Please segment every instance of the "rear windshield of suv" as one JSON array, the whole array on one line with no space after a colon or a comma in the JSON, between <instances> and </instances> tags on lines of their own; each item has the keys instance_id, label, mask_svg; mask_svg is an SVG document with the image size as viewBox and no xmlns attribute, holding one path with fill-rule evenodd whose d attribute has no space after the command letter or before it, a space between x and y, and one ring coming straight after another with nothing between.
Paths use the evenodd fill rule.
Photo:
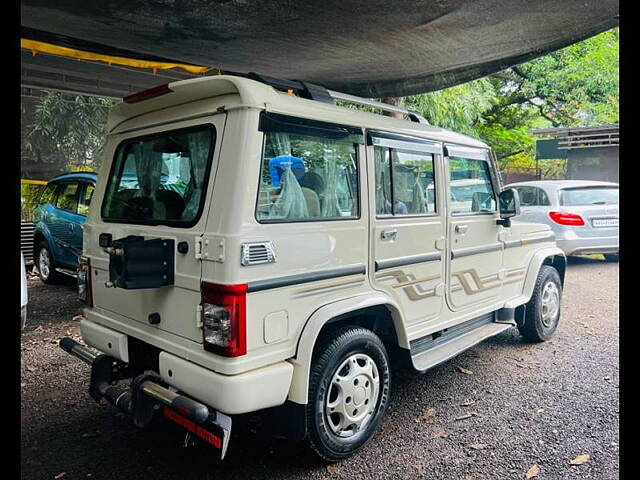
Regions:
<instances>
[{"instance_id":1,"label":"rear windshield of suv","mask_svg":"<svg viewBox=\"0 0 640 480\"><path fill-rule=\"evenodd\" d=\"M619 187L583 187L581 188L565 189L561 191L560 202L562 206L576 206L599 205L618 205L619 201Z\"/></svg>"},{"instance_id":2,"label":"rear windshield of suv","mask_svg":"<svg viewBox=\"0 0 640 480\"><path fill-rule=\"evenodd\" d=\"M215 143L215 129L210 125L172 131L126 140L118 146L108 182L105 198L102 207L102 220L123 223L148 224L154 225L163 224L181 227L189 227L196 223L200 216L206 194L206 189L212 154Z\"/></svg>"}]
</instances>

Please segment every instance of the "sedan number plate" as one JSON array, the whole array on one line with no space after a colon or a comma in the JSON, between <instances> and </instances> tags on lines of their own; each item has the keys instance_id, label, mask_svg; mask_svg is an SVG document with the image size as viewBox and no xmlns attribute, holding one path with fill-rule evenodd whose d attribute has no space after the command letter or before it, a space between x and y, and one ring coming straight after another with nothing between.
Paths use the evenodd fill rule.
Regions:
<instances>
[{"instance_id":1,"label":"sedan number plate","mask_svg":"<svg viewBox=\"0 0 640 480\"><path fill-rule=\"evenodd\" d=\"M593 227L618 227L619 225L619 219L617 218L603 218L599 219L592 219L592 223Z\"/></svg>"}]
</instances>

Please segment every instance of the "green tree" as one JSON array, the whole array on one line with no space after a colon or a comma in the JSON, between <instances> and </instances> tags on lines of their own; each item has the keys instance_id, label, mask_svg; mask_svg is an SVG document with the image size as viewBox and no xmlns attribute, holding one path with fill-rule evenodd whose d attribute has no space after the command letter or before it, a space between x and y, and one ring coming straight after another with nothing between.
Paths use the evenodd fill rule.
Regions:
<instances>
[{"instance_id":1,"label":"green tree","mask_svg":"<svg viewBox=\"0 0 640 480\"><path fill-rule=\"evenodd\" d=\"M21 122L21 141L23 176L47 180L41 176L51 176L62 171L84 169L95 170L99 167L106 137L106 124L108 108L115 103L111 99L49 91L42 91L39 96L33 97L23 96Z\"/></svg>"},{"instance_id":2,"label":"green tree","mask_svg":"<svg viewBox=\"0 0 640 480\"><path fill-rule=\"evenodd\" d=\"M483 140L492 146L501 164L534 166L534 139L528 132L531 128L550 127L589 126L618 122L619 111L619 30L615 28L560 50L478 80L438 91L405 98L406 105L424 115L432 124L458 131Z\"/></svg>"}]
</instances>

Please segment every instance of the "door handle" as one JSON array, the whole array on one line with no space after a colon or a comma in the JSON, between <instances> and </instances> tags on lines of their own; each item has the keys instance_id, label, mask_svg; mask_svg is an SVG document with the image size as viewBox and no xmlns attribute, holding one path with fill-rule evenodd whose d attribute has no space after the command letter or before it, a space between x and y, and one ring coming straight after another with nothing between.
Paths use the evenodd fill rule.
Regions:
<instances>
[{"instance_id":1,"label":"door handle","mask_svg":"<svg viewBox=\"0 0 640 480\"><path fill-rule=\"evenodd\" d=\"M468 229L468 225L456 225L455 228L455 232L459 234L465 234Z\"/></svg>"},{"instance_id":2,"label":"door handle","mask_svg":"<svg viewBox=\"0 0 640 480\"><path fill-rule=\"evenodd\" d=\"M385 230L381 232L381 239L384 240L395 240L397 236L397 230Z\"/></svg>"}]
</instances>

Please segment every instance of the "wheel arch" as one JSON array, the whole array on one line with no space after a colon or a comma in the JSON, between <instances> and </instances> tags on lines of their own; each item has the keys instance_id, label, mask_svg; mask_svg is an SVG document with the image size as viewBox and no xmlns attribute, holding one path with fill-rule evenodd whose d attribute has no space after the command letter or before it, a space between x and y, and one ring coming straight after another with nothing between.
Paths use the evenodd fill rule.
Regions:
<instances>
[{"instance_id":1,"label":"wheel arch","mask_svg":"<svg viewBox=\"0 0 640 480\"><path fill-rule=\"evenodd\" d=\"M41 229L37 229L34 233L33 242L33 253L34 263L38 264L37 263L37 256L39 244L44 241L48 244L49 248L50 255L52 256L52 260L56 261L54 257L55 253L53 250L51 239L49 234Z\"/></svg>"},{"instance_id":2,"label":"wheel arch","mask_svg":"<svg viewBox=\"0 0 640 480\"><path fill-rule=\"evenodd\" d=\"M337 301L319 308L310 316L301 332L296 351L296 356L289 361L295 366L288 396L288 400L301 404L306 404L308 398L309 374L315 346L320 335L330 329L350 323L368 328L379 334L385 344L393 344L408 349L409 345L407 334L398 305L388 296L381 292L371 293Z\"/></svg>"},{"instance_id":3,"label":"wheel arch","mask_svg":"<svg viewBox=\"0 0 640 480\"><path fill-rule=\"evenodd\" d=\"M522 293L516 298L511 300L504 305L505 308L515 308L528 302L533 294L537 278L542 265L548 265L553 267L558 271L561 281L561 285L564 286L564 281L566 269L566 257L563 251L559 248L554 246L541 249L533 254L529 263L526 276L523 285Z\"/></svg>"}]
</instances>

